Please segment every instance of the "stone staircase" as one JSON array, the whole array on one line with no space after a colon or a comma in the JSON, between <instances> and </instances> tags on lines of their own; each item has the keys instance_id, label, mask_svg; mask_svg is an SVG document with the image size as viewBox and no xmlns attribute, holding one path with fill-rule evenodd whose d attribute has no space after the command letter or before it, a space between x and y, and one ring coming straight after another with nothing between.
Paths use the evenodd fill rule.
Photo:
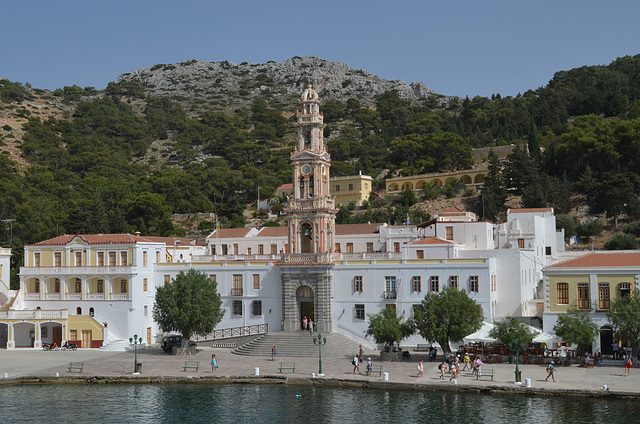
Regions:
<instances>
[{"instance_id":1,"label":"stone staircase","mask_svg":"<svg viewBox=\"0 0 640 424\"><path fill-rule=\"evenodd\" d=\"M271 346L275 344L278 357L317 357L319 349L313 342L313 338L319 334L314 332L313 336L304 331L298 331L296 332L271 332L264 335L233 350L232 353L239 355L252 356L271 356ZM351 358L359 352L359 343L340 333L322 333L322 337L327 339L326 345L322 346L322 356L329 358L343 358L347 359ZM365 347L364 352L365 357L373 352Z\"/></svg>"}]
</instances>

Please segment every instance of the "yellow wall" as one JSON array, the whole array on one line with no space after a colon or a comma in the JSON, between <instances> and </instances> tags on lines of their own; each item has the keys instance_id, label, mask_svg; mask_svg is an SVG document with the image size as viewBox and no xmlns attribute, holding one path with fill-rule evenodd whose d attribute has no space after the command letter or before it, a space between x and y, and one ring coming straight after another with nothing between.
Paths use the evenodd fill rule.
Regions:
<instances>
[{"instance_id":1,"label":"yellow wall","mask_svg":"<svg viewBox=\"0 0 640 424\"><path fill-rule=\"evenodd\" d=\"M92 341L103 340L103 326L99 323L93 318L89 316L83 315L68 315L68 323L67 330L77 330L78 338L80 338L83 330L92 330ZM69 332L66 337L69 338Z\"/></svg>"},{"instance_id":2,"label":"yellow wall","mask_svg":"<svg viewBox=\"0 0 640 424\"><path fill-rule=\"evenodd\" d=\"M583 275L571 275L549 276L549 312L566 312L571 309L577 309L577 283L589 283L590 281L588 273ZM557 302L557 283L568 283L568 305L558 305Z\"/></svg>"}]
</instances>

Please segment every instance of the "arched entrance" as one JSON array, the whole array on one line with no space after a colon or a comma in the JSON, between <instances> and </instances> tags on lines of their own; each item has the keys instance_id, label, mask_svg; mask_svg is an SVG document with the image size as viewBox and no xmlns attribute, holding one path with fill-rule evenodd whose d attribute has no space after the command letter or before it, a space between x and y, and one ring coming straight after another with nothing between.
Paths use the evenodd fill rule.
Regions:
<instances>
[{"instance_id":1,"label":"arched entrance","mask_svg":"<svg viewBox=\"0 0 640 424\"><path fill-rule=\"evenodd\" d=\"M298 306L299 314L300 329L302 329L302 321L305 317L315 322L314 307L314 295L313 290L310 286L302 285L296 291L296 302Z\"/></svg>"}]
</instances>

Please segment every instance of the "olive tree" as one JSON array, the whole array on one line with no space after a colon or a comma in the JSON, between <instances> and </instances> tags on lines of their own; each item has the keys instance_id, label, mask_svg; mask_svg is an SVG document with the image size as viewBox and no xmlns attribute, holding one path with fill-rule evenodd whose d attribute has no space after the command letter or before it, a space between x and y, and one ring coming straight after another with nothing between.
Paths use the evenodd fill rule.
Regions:
<instances>
[{"instance_id":1,"label":"olive tree","mask_svg":"<svg viewBox=\"0 0 640 424\"><path fill-rule=\"evenodd\" d=\"M572 309L566 313L559 315L556 325L554 325L554 332L568 344L578 344L578 355L581 355L590 348L597 333L597 326L592 319L589 312Z\"/></svg>"},{"instance_id":2,"label":"olive tree","mask_svg":"<svg viewBox=\"0 0 640 424\"><path fill-rule=\"evenodd\" d=\"M640 290L636 288L631 295L625 296L612 301L610 308L607 312L607 319L611 325L614 332L619 332L619 340L629 340L632 348L632 357L636 359L640 343Z\"/></svg>"},{"instance_id":3,"label":"olive tree","mask_svg":"<svg viewBox=\"0 0 640 424\"><path fill-rule=\"evenodd\" d=\"M400 343L401 340L409 336L413 333L413 328L410 319L402 322L395 309L386 308L377 314L368 314L369 322L369 326L365 336L372 336L377 344L384 344L386 352L395 343Z\"/></svg>"},{"instance_id":4,"label":"olive tree","mask_svg":"<svg viewBox=\"0 0 640 424\"><path fill-rule=\"evenodd\" d=\"M171 282L157 288L153 310L153 318L164 332L177 332L182 334L182 348L186 347L189 340L194 334L209 334L221 320L225 312L221 307L222 301L217 289L217 283L213 281L204 273L191 269L186 273L182 271Z\"/></svg>"}]
</instances>

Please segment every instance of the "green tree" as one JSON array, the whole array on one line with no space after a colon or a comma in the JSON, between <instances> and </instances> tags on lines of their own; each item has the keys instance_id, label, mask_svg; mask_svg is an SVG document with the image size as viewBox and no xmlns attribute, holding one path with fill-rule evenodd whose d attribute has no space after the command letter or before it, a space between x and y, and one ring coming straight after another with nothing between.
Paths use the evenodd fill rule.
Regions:
<instances>
[{"instance_id":1,"label":"green tree","mask_svg":"<svg viewBox=\"0 0 640 424\"><path fill-rule=\"evenodd\" d=\"M450 353L449 341L460 341L466 336L480 329L483 321L483 311L481 306L468 296L465 292L450 288L445 288L440 292L432 292L427 294L422 302L414 307L414 320L417 331L425 340L437 342L446 354Z\"/></svg>"},{"instance_id":2,"label":"green tree","mask_svg":"<svg viewBox=\"0 0 640 424\"><path fill-rule=\"evenodd\" d=\"M618 340L628 341L632 348L632 358L637 358L638 348L640 344L640 290L636 288L631 295L620 297L612 301L610 309L607 312L607 321L611 324L613 331L619 334Z\"/></svg>"},{"instance_id":3,"label":"green tree","mask_svg":"<svg viewBox=\"0 0 640 424\"><path fill-rule=\"evenodd\" d=\"M410 319L402 322L395 309L389 308L383 308L379 314L368 314L369 322L369 326L365 336L372 336L376 343L385 345L385 351L389 351L394 343L400 343L401 340L409 336L413 333L413 329Z\"/></svg>"},{"instance_id":4,"label":"green tree","mask_svg":"<svg viewBox=\"0 0 640 424\"><path fill-rule=\"evenodd\" d=\"M222 318L225 311L221 308L222 302L220 295L217 290L217 283L213 281L204 273L191 269L187 273L181 272L171 282L157 288L153 310L153 318L164 332L178 332L183 336L182 347L186 347L189 339L195 334L205 335L211 333Z\"/></svg>"},{"instance_id":5,"label":"green tree","mask_svg":"<svg viewBox=\"0 0 640 424\"><path fill-rule=\"evenodd\" d=\"M489 331L489 336L496 339L502 343L510 347L514 351L516 364L518 364L518 352L521 352L526 344L531 342L535 334L535 333L530 326L512 317L507 317L506 320L494 322L494 328ZM519 381L519 373L516 380Z\"/></svg>"},{"instance_id":6,"label":"green tree","mask_svg":"<svg viewBox=\"0 0 640 424\"><path fill-rule=\"evenodd\" d=\"M636 237L630 234L623 233L623 234L618 233L612 235L610 239L604 244L604 250L634 250L639 248L640 246Z\"/></svg>"},{"instance_id":7,"label":"green tree","mask_svg":"<svg viewBox=\"0 0 640 424\"><path fill-rule=\"evenodd\" d=\"M592 319L589 312L572 309L564 314L559 314L557 322L554 326L554 332L568 344L578 344L578 354L581 355L587 350L589 350L597 333L597 326Z\"/></svg>"},{"instance_id":8,"label":"green tree","mask_svg":"<svg viewBox=\"0 0 640 424\"><path fill-rule=\"evenodd\" d=\"M504 167L502 162L495 152L491 149L488 156L489 165L488 168L488 173L481 191L483 219L489 219L496 222L500 213L503 209L507 197L507 193L505 185L505 178L503 172Z\"/></svg>"}]
</instances>

